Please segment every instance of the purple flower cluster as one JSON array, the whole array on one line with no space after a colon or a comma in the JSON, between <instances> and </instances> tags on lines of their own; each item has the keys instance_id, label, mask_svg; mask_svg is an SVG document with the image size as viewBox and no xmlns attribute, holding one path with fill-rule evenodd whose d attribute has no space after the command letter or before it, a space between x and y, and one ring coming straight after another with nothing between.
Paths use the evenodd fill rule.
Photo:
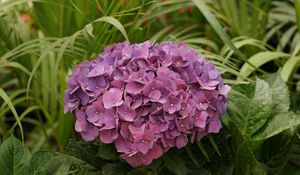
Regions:
<instances>
[{"instance_id":1,"label":"purple flower cluster","mask_svg":"<svg viewBox=\"0 0 300 175\"><path fill-rule=\"evenodd\" d=\"M107 47L99 57L92 61L86 61L76 66L68 81L68 88L65 93L65 112L72 111L76 116L75 130L80 133L84 140L90 141L99 138L102 143L114 143L118 152L121 153L121 157L134 167L142 165L148 165L155 159L161 156L169 149L173 147L182 148L190 141L199 140L209 133L218 133L221 127L220 116L225 112L227 105L227 97L230 87L224 84L219 72L212 63L199 56L192 50L182 43L175 43L169 42L158 44L147 42L139 44L131 44L124 42Z\"/></svg>"}]
</instances>

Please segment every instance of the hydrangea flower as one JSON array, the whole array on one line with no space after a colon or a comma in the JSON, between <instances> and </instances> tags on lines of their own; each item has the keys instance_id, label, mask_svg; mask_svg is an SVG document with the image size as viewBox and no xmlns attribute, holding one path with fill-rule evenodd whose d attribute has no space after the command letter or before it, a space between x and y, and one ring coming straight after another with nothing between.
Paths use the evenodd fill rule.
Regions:
<instances>
[{"instance_id":1,"label":"hydrangea flower","mask_svg":"<svg viewBox=\"0 0 300 175\"><path fill-rule=\"evenodd\" d=\"M161 44L147 42L137 44L129 44L128 42L118 43L108 47L95 60L83 62L75 67L68 81L68 88L65 92L65 112L72 111L75 116L75 130L80 133L83 139L87 141L98 139L105 144L114 143L121 157L134 167L151 164L153 160L159 158L172 147L182 148L190 142L200 139L210 133L218 133L221 127L220 117L227 109L227 95L230 90L229 86L224 84L220 73L211 62L198 55L191 49L182 43L165 42Z\"/></svg>"}]
</instances>

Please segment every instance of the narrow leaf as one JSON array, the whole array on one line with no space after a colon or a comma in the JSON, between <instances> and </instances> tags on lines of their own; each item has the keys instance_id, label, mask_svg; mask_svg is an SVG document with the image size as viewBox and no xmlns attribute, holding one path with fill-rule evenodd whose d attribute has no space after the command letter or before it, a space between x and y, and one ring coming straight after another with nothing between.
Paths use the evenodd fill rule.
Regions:
<instances>
[{"instance_id":1,"label":"narrow leaf","mask_svg":"<svg viewBox=\"0 0 300 175\"><path fill-rule=\"evenodd\" d=\"M178 156L175 152L170 152L166 154L163 158L165 164L169 170L177 175L183 175L187 174L187 169L185 165L183 160L179 157Z\"/></svg>"},{"instance_id":2,"label":"narrow leaf","mask_svg":"<svg viewBox=\"0 0 300 175\"><path fill-rule=\"evenodd\" d=\"M284 53L280 52L273 52L267 51L265 52L260 52L256 54L249 58L249 62L257 67L259 67L266 63L274 60L280 58L285 57L285 58L289 57L289 54ZM247 63L245 63L240 70L240 75L241 73L242 77L247 77L256 70L253 67Z\"/></svg>"},{"instance_id":3,"label":"narrow leaf","mask_svg":"<svg viewBox=\"0 0 300 175\"><path fill-rule=\"evenodd\" d=\"M228 34L225 33L221 25L214 16L209 9L205 2L200 0L192 0L194 3L202 13L207 20L211 25L212 27L223 41L225 43L238 55L240 59L246 62L255 69L256 69L256 66L249 62L248 61L245 55L243 55L241 51L237 49L233 43L228 35Z\"/></svg>"},{"instance_id":4,"label":"narrow leaf","mask_svg":"<svg viewBox=\"0 0 300 175\"><path fill-rule=\"evenodd\" d=\"M14 107L14 106L10 99L2 88L0 88L0 96L7 104L11 110L20 129L22 140L23 142L24 140L23 128L19 117L15 108Z\"/></svg>"}]
</instances>

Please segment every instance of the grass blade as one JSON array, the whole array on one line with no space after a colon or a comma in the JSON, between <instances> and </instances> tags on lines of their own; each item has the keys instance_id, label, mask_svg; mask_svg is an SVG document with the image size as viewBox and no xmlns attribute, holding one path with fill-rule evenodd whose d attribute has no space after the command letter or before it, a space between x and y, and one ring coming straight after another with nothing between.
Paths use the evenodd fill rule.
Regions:
<instances>
[{"instance_id":1,"label":"grass blade","mask_svg":"<svg viewBox=\"0 0 300 175\"><path fill-rule=\"evenodd\" d=\"M300 4L299 0L294 0L294 4L296 13L296 22L299 34L300 32Z\"/></svg>"},{"instance_id":2,"label":"grass blade","mask_svg":"<svg viewBox=\"0 0 300 175\"><path fill-rule=\"evenodd\" d=\"M264 64L270 61L280 58L285 57L285 58L290 56L290 55L285 53L279 52L273 52L268 51L264 52L260 52L256 54L249 58L249 62L254 65L258 67L259 67ZM255 71L255 69L246 63L245 63L240 70L240 75L241 73L242 77L248 77L251 73Z\"/></svg>"},{"instance_id":3,"label":"grass blade","mask_svg":"<svg viewBox=\"0 0 300 175\"><path fill-rule=\"evenodd\" d=\"M95 22L106 22L111 24L117 28L123 35L128 42L129 40L129 39L124 27L123 26L116 18L108 16L103 16L105 17L102 17L94 21Z\"/></svg>"},{"instance_id":4,"label":"grass blade","mask_svg":"<svg viewBox=\"0 0 300 175\"><path fill-rule=\"evenodd\" d=\"M0 90L0 96L7 104L11 110L15 118L20 129L22 141L24 144L24 137L23 128L19 117L14 106L11 101L9 97L1 87Z\"/></svg>"},{"instance_id":5,"label":"grass blade","mask_svg":"<svg viewBox=\"0 0 300 175\"><path fill-rule=\"evenodd\" d=\"M238 49L235 46L228 35L225 33L221 25L214 16L211 12L208 7L205 3L204 1L194 0L192 0L194 3L202 13L212 27L223 41L225 43L237 54L239 58L247 63L255 69L259 70L261 72L265 72L261 70L256 68L255 65L254 65L248 61L245 55Z\"/></svg>"}]
</instances>

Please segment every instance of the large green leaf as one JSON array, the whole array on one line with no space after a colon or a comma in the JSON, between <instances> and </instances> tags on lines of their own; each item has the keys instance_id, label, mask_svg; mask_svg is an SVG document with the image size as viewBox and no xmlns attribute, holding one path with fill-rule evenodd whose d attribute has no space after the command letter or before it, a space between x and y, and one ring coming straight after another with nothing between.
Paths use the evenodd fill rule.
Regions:
<instances>
[{"instance_id":1,"label":"large green leaf","mask_svg":"<svg viewBox=\"0 0 300 175\"><path fill-rule=\"evenodd\" d=\"M59 156L64 157L66 157L67 161L69 159L73 159L75 164L79 163L80 164L79 162L84 162L83 167L87 166L88 169L99 169L99 170L107 163L101 158L96 156L96 155L98 151L99 144L96 142L87 142L81 141L83 142L78 142L70 141L70 143L66 146L65 151Z\"/></svg>"},{"instance_id":2,"label":"large green leaf","mask_svg":"<svg viewBox=\"0 0 300 175\"><path fill-rule=\"evenodd\" d=\"M0 147L0 170L1 174L6 175L22 175L27 172L30 160L30 155L29 151L25 148L19 140L12 136L13 137L8 138Z\"/></svg>"},{"instance_id":3,"label":"large green leaf","mask_svg":"<svg viewBox=\"0 0 300 175\"><path fill-rule=\"evenodd\" d=\"M231 120L236 124L243 135L250 136L262 127L270 116L272 111L272 107L273 107L271 90L267 82L257 78L256 85L241 85L234 87L229 96L229 106L228 113Z\"/></svg>"},{"instance_id":4,"label":"large green leaf","mask_svg":"<svg viewBox=\"0 0 300 175\"><path fill-rule=\"evenodd\" d=\"M26 174L41 175L47 174L56 175L62 175L75 173L79 174L94 175L102 175L101 169L93 165L96 164L100 166L104 163L95 158L89 158L92 153L87 145L85 149L77 145L68 147L66 152L62 153L57 153L50 151L39 151L33 154L32 158L30 158L30 154L28 150L23 146L19 140L12 136L11 135L0 147L0 169L1 175L22 175ZM85 152L87 151L91 153Z\"/></svg>"},{"instance_id":5,"label":"large green leaf","mask_svg":"<svg viewBox=\"0 0 300 175\"><path fill-rule=\"evenodd\" d=\"M282 76L278 73L265 77L267 78L263 79L269 84L271 90L272 96L273 105L272 113L275 114L282 112L287 112L289 109L290 105L290 101L288 88L287 86L281 77Z\"/></svg>"},{"instance_id":6,"label":"large green leaf","mask_svg":"<svg viewBox=\"0 0 300 175\"><path fill-rule=\"evenodd\" d=\"M39 175L41 175L46 174L47 168L52 158L55 154L53 151L39 151L35 153L34 153L31 159L30 166L31 164L30 173L30 174Z\"/></svg>"},{"instance_id":7,"label":"large green leaf","mask_svg":"<svg viewBox=\"0 0 300 175\"><path fill-rule=\"evenodd\" d=\"M269 138L282 132L283 131L298 125L300 124L300 115L292 112L284 112L271 117L269 121L256 133L253 135L252 140L257 141L259 140L263 140Z\"/></svg>"}]
</instances>

